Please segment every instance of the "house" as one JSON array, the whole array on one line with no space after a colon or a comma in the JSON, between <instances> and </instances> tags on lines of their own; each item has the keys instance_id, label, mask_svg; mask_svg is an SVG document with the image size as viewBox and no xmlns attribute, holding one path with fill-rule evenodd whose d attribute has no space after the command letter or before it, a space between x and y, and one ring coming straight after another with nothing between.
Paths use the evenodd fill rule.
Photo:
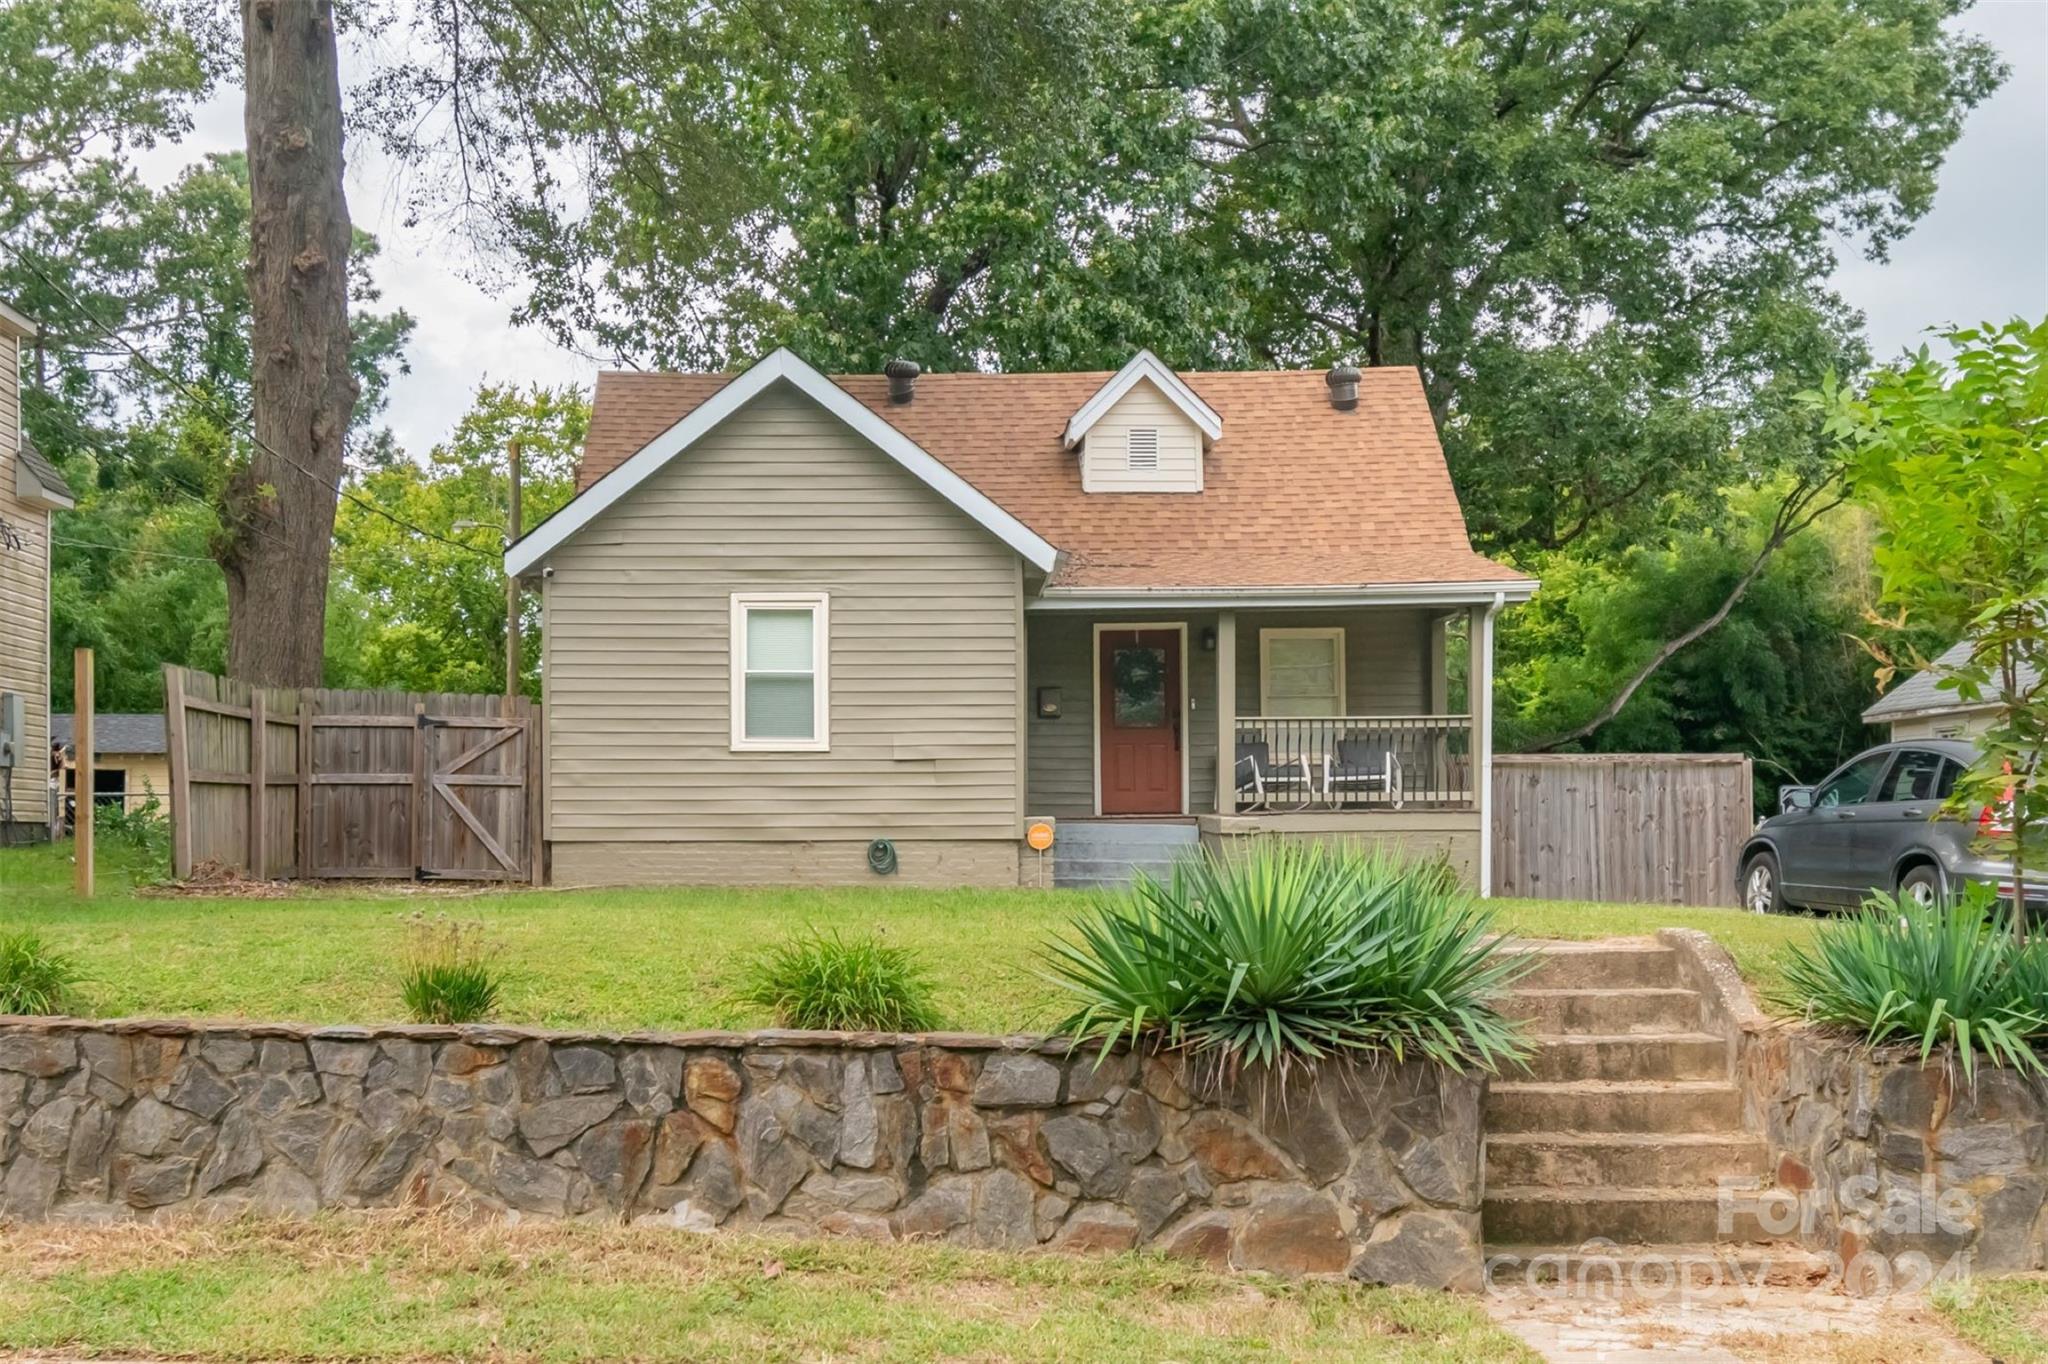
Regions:
<instances>
[{"instance_id":1,"label":"house","mask_svg":"<svg viewBox=\"0 0 2048 1364\"><path fill-rule=\"evenodd\" d=\"M1964 701L1952 687L1942 687L1941 681L1968 661L1972 646L1968 640L1958 643L1938 657L1932 666L1913 675L1862 712L1864 724L1889 727L1891 740L1938 738L1967 738L1982 733L1994 723L1999 703L1989 694L1976 701ZM2037 679L2036 671L2024 663L2020 665L2020 685L2030 689Z\"/></svg>"},{"instance_id":2,"label":"house","mask_svg":"<svg viewBox=\"0 0 2048 1364\"><path fill-rule=\"evenodd\" d=\"M1113 882L1190 844L1263 834L1385 842L1444 854L1485 886L1494 615L1537 584L1472 550L1418 375L1411 369L1176 374L1147 352L1113 373L926 374L899 360L882 375L826 375L781 349L738 374L607 373L599 378L575 499L508 549L507 571L538 583L544 607L546 844L558 882L850 882L887 872L927 885ZM1469 676L1474 705L1452 704L1452 678Z\"/></svg>"},{"instance_id":3,"label":"house","mask_svg":"<svg viewBox=\"0 0 2048 1364\"><path fill-rule=\"evenodd\" d=\"M93 717L94 761L92 787L97 804L119 803L129 811L142 807L152 796L167 807L170 793L165 721L161 713L96 713ZM73 715L61 712L51 717L52 742L64 744L67 751L65 789L75 790L76 759Z\"/></svg>"},{"instance_id":4,"label":"house","mask_svg":"<svg viewBox=\"0 0 2048 1364\"><path fill-rule=\"evenodd\" d=\"M0 302L0 730L6 730L7 765L0 768L0 844L42 837L50 830L49 781L50 573L53 512L73 506L70 490L52 465L26 439L21 420L20 347L37 334L32 321Z\"/></svg>"}]
</instances>

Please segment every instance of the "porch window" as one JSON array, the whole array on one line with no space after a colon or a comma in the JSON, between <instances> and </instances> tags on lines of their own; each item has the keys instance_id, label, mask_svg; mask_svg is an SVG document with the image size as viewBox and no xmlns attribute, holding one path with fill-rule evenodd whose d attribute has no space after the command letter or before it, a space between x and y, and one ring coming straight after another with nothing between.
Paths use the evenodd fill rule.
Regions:
<instances>
[{"instance_id":1,"label":"porch window","mask_svg":"<svg viewBox=\"0 0 2048 1364\"><path fill-rule=\"evenodd\" d=\"M732 595L731 748L735 751L828 751L828 595L764 593Z\"/></svg>"},{"instance_id":2,"label":"porch window","mask_svg":"<svg viewBox=\"0 0 2048 1364\"><path fill-rule=\"evenodd\" d=\"M1333 717L1345 714L1344 630L1338 627L1266 628L1260 631L1260 713L1267 717Z\"/></svg>"}]
</instances>

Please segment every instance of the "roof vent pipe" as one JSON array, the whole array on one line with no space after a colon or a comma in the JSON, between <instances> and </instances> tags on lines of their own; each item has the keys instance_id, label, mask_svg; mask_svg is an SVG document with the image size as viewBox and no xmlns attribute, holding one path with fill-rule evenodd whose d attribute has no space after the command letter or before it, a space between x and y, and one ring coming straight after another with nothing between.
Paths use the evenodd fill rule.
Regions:
<instances>
[{"instance_id":1,"label":"roof vent pipe","mask_svg":"<svg viewBox=\"0 0 2048 1364\"><path fill-rule=\"evenodd\" d=\"M910 403L914 396L915 383L921 372L921 368L917 362L904 358L893 358L884 365L884 373L889 381L889 398L891 403L899 405Z\"/></svg>"},{"instance_id":2,"label":"roof vent pipe","mask_svg":"<svg viewBox=\"0 0 2048 1364\"><path fill-rule=\"evenodd\" d=\"M1356 409L1359 401L1359 384L1362 376L1359 367L1341 361L1326 373L1326 380L1330 393L1330 402L1334 409L1345 411Z\"/></svg>"}]
</instances>

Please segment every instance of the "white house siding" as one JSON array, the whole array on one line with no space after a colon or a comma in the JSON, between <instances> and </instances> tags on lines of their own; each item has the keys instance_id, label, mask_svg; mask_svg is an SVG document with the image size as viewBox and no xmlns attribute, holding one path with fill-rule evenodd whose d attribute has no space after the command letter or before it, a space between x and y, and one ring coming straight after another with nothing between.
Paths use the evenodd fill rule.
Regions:
<instances>
[{"instance_id":1,"label":"white house siding","mask_svg":"<svg viewBox=\"0 0 2048 1364\"><path fill-rule=\"evenodd\" d=\"M48 685L50 673L49 582L51 513L24 503L16 497L16 461L20 445L19 360L17 339L0 333L0 515L22 540L21 548L0 546L0 691L20 692L25 698L26 732L22 763L12 772L11 795L15 822L25 824L47 823Z\"/></svg>"},{"instance_id":2,"label":"white house siding","mask_svg":"<svg viewBox=\"0 0 2048 1364\"><path fill-rule=\"evenodd\" d=\"M1105 412L1083 438L1081 455L1084 491L1091 493L1150 492L1199 492L1202 487L1202 433L1150 382L1142 379ZM1128 437L1132 428L1149 428L1158 432L1157 468L1135 471L1128 466Z\"/></svg>"},{"instance_id":3,"label":"white house siding","mask_svg":"<svg viewBox=\"0 0 2048 1364\"><path fill-rule=\"evenodd\" d=\"M870 881L863 850L877 836L897 842L903 882L1017 882L1021 560L949 503L792 388L776 387L739 412L552 554L544 591L552 869L560 883ZM730 594L750 591L829 592L830 752L730 752Z\"/></svg>"},{"instance_id":4,"label":"white house siding","mask_svg":"<svg viewBox=\"0 0 2048 1364\"><path fill-rule=\"evenodd\" d=\"M1995 710L1979 709L1914 717L1890 721L1891 739L1895 741L1915 739L1948 738L1972 738L1985 732L1996 720Z\"/></svg>"}]
</instances>

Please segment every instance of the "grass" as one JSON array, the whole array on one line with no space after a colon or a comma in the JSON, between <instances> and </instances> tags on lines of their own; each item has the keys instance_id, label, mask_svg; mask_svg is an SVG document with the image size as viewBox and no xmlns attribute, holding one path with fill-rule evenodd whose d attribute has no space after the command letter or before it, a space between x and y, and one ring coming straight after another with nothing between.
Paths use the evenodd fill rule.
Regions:
<instances>
[{"instance_id":1,"label":"grass","mask_svg":"<svg viewBox=\"0 0 2048 1364\"><path fill-rule=\"evenodd\" d=\"M732 998L750 960L783 938L810 928L876 934L889 945L913 950L930 972L937 1015L948 1029L997 1032L1050 1028L1071 1006L1037 974L1039 946L1090 902L1083 894L1034 890L919 890L895 887L796 890L707 888L483 893L463 896L339 885L308 888L288 899L137 896L135 854L101 845L96 899L82 905L72 897L69 844L0 850L0 932L34 930L75 961L85 977L77 990L84 1010L100 1016L175 1015L366 1023L405 1019L395 965L405 943L401 917L418 908L482 922L505 974L495 1019L512 1024L621 1030L769 1026L771 1010ZM1814 931L1811 919L1762 917L1729 910L1497 900L1498 922L1505 931L1533 937L1582 938L1648 934L1663 926L1701 927L1725 944L1759 993L1780 983L1785 951Z\"/></svg>"},{"instance_id":2,"label":"grass","mask_svg":"<svg viewBox=\"0 0 2048 1364\"><path fill-rule=\"evenodd\" d=\"M749 1236L709 1237L641 1226L462 1224L427 1215L334 1215L303 1222L254 1221L103 1228L44 1226L0 1240L0 1350L217 1360L373 1361L438 1359L755 1361L812 1359L1215 1360L1533 1361L1470 1297L1329 1283L1291 1284L1222 1276L1151 1255L1105 1258L979 1253L940 1247L805 1243Z\"/></svg>"},{"instance_id":3,"label":"grass","mask_svg":"<svg viewBox=\"0 0 2048 1364\"><path fill-rule=\"evenodd\" d=\"M1967 1292L1936 1291L1934 1305L1956 1333L1994 1359L2009 1364L2048 1364L2048 1276L2032 1275L1970 1281Z\"/></svg>"}]
</instances>

